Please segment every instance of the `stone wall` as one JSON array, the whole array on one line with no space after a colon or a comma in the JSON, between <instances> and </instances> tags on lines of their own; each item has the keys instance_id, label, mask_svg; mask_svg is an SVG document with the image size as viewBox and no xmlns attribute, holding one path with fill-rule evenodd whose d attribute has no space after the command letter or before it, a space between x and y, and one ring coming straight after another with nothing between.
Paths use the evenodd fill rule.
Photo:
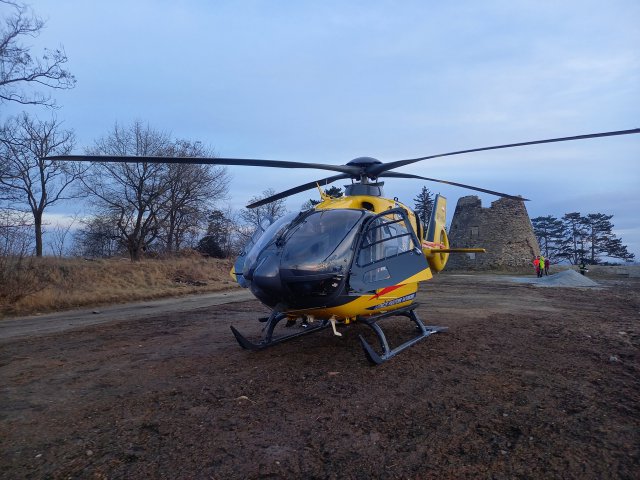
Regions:
<instances>
[{"instance_id":1,"label":"stone wall","mask_svg":"<svg viewBox=\"0 0 640 480\"><path fill-rule=\"evenodd\" d=\"M485 248L488 253L466 254L450 254L446 270L496 270L517 271L532 269L532 260L540 251L524 202L506 198L502 198L493 202L489 208L483 208L480 200L476 195L459 198L448 234L451 247L470 248Z\"/></svg>"}]
</instances>

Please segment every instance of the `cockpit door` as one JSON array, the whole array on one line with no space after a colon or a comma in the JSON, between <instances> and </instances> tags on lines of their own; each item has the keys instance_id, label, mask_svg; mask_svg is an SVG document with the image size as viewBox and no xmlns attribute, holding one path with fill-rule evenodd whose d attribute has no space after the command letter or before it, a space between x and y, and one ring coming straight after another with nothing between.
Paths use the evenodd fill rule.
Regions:
<instances>
[{"instance_id":1,"label":"cockpit door","mask_svg":"<svg viewBox=\"0 0 640 480\"><path fill-rule=\"evenodd\" d=\"M355 257L351 266L349 283L352 290L362 293L402 283L407 279L428 268L428 263L422 253L419 241L409 221L406 211L400 207L375 216L365 222L359 239Z\"/></svg>"}]
</instances>

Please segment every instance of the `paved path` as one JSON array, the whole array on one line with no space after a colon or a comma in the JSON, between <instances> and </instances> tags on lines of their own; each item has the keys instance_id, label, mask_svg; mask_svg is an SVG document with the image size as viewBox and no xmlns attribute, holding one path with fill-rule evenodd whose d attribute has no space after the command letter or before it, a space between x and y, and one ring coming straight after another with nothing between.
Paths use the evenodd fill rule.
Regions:
<instances>
[{"instance_id":1,"label":"paved path","mask_svg":"<svg viewBox=\"0 0 640 480\"><path fill-rule=\"evenodd\" d=\"M0 320L0 344L18 338L45 335L104 323L137 319L144 317L175 312L183 312L222 304L247 301L256 298L246 289L226 291L172 298L98 307L25 317L16 317Z\"/></svg>"}]
</instances>

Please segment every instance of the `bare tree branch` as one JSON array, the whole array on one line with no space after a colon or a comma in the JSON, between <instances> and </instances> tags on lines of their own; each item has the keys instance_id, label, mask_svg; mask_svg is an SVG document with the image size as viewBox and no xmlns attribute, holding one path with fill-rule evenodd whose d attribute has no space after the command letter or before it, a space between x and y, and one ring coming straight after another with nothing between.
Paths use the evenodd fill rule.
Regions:
<instances>
[{"instance_id":1,"label":"bare tree branch","mask_svg":"<svg viewBox=\"0 0 640 480\"><path fill-rule=\"evenodd\" d=\"M21 4L5 0L0 0L0 4L7 6L11 12L1 20L3 24L0 28L0 104L8 102L14 102L25 105L42 105L50 107L56 106L50 95L34 90L30 86L43 87L50 89L70 89L74 87L76 82L75 77L63 66L69 61L62 47L55 49L46 49L40 59L30 53L31 47L24 44L23 39L37 37L45 26L45 22L41 18L30 12L26 4Z\"/></svg>"}]
</instances>

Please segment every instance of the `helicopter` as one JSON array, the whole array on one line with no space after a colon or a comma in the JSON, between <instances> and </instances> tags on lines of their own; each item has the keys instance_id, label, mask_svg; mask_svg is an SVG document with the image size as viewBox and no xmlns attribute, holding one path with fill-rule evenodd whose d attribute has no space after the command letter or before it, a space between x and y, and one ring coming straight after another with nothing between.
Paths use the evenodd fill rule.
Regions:
<instances>
[{"instance_id":1,"label":"helicopter","mask_svg":"<svg viewBox=\"0 0 640 480\"><path fill-rule=\"evenodd\" d=\"M450 254L486 252L481 248L456 248L449 245L446 228L446 198L438 194L435 198L429 223L423 224L415 212L396 198L385 198L382 178L416 179L446 184L520 201L529 201L523 197L450 181L391 171L397 168L425 160L469 153L542 144L640 133L640 128L476 148L383 163L373 157L359 157L343 165L278 160L207 157L110 156L70 155L47 157L52 160L109 162L186 163L277 168L300 168L334 171L338 174L299 185L250 204L246 208L255 208L317 187L322 201L308 210L288 214L261 224L236 260L230 273L234 281L251 292L263 304L270 309L270 316L258 319L264 323L261 340L251 341L231 325L231 330L240 346L248 350L260 350L331 327L334 336L343 336L337 327L357 323L367 325L377 340L377 347L372 346L361 333L359 339L367 359L373 364L381 364L432 334L447 331L446 327L425 325L416 313L418 285L445 269ZM413 325L413 337L392 348L380 322L390 317L406 317ZM331 197L321 187L337 181L351 179L342 197ZM275 329L283 320L292 331L285 333Z\"/></svg>"}]
</instances>

